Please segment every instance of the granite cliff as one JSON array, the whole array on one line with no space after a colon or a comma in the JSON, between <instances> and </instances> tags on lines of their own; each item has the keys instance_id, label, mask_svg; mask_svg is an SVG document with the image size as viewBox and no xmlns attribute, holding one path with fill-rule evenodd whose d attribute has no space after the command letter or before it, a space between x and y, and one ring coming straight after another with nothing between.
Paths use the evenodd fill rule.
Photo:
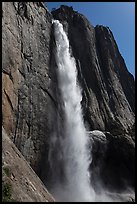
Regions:
<instances>
[{"instance_id":1,"label":"granite cliff","mask_svg":"<svg viewBox=\"0 0 137 204\"><path fill-rule=\"evenodd\" d=\"M52 12L54 18L60 20L63 24L69 37L73 55L74 55L76 60L79 73L79 79L81 83L83 90L83 106L84 110L85 118L89 124L91 129L97 129L111 131L118 129L126 130L131 127L134 122L134 78L128 71L124 61L119 51L111 30L107 27L102 26L98 26L98 25L94 28L83 15L73 11L74 9L63 6L62 7Z\"/></svg>"},{"instance_id":2,"label":"granite cliff","mask_svg":"<svg viewBox=\"0 0 137 204\"><path fill-rule=\"evenodd\" d=\"M54 198L48 192L44 185L36 174L30 166L17 148L7 135L4 129L2 129L2 147L3 145L2 159L2 202L51 202L55 202Z\"/></svg>"},{"instance_id":3,"label":"granite cliff","mask_svg":"<svg viewBox=\"0 0 137 204\"><path fill-rule=\"evenodd\" d=\"M59 19L68 35L71 46L71 51L76 60L78 72L78 78L83 91L83 98L82 103L84 119L90 131L97 129L102 131L106 134L105 143L95 137L92 150L93 156L93 162L91 166L93 170L93 180L97 175L102 179L103 185L117 189L119 185L123 189L125 184L134 187L134 179L135 175L134 162L135 137L134 133L135 101L135 96L134 78L129 72L123 59L120 53L112 32L108 27L100 26L93 27L87 19L81 14L75 11L71 7L63 6L51 13L47 9L42 2L3 2L2 7L2 118L2 124L6 132L11 139L33 169L45 184L50 173L50 167L48 163L48 154L51 129L55 129L54 124L54 112L59 113L58 98L56 95L57 84L56 73L56 64L54 56L54 52L55 42L53 32L52 18ZM103 148L105 148L104 153L101 153ZM121 153L119 158L119 151Z\"/></svg>"},{"instance_id":4,"label":"granite cliff","mask_svg":"<svg viewBox=\"0 0 137 204\"><path fill-rule=\"evenodd\" d=\"M90 130L100 130L104 132L106 136L104 140L104 144L102 143L102 139L95 139L92 150L93 156L92 169L94 169L93 174L93 180L96 176L101 178L105 186L120 189L127 185L134 186L134 182L135 170L134 165L135 157L134 130L130 131L134 128L135 104L135 90L134 79L127 69L126 65L123 58L120 53L112 32L108 27L100 26L93 27L87 19L83 15L73 11L73 7L61 6L60 8L52 12L53 17L62 23L68 35L70 41L72 54L76 58L79 79L83 92L83 100L82 102L85 121ZM94 134L91 135L94 139Z\"/></svg>"}]
</instances>

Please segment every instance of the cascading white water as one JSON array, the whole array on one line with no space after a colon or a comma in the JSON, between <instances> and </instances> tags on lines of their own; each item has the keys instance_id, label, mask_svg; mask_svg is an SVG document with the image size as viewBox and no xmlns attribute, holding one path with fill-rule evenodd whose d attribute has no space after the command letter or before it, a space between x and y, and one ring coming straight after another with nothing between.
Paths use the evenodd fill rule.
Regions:
<instances>
[{"instance_id":1,"label":"cascading white water","mask_svg":"<svg viewBox=\"0 0 137 204\"><path fill-rule=\"evenodd\" d=\"M62 108L64 113L64 117L63 136L61 139L57 138L56 137L54 141L60 140L60 149L57 150L61 152L60 157L61 160L64 161L64 175L65 180L63 186L59 183L54 187L54 191L60 201L75 201L73 202L82 201L94 201L94 196L95 196L93 188L91 186L90 181L89 166L91 162L90 154L88 149L89 139L84 125L82 113L81 104L82 97L81 90L77 82L77 72L75 60L70 54L69 47L69 41L61 23L57 20L53 20L54 27L56 46L56 54L57 72L60 94L61 92Z\"/></svg>"},{"instance_id":2,"label":"cascading white water","mask_svg":"<svg viewBox=\"0 0 137 204\"><path fill-rule=\"evenodd\" d=\"M89 136L84 125L82 113L81 104L82 97L81 90L77 82L77 72L75 60L70 53L69 41L61 23L57 20L53 20L55 36L56 46L56 50L55 57L57 66L58 88L58 110L54 116L53 112L51 118L55 117L55 123L56 124L52 123L53 132L50 138L49 157L51 180L49 185L50 191L53 195L57 201L64 202L123 202L126 194L121 195L116 193L112 193L103 188L99 180L97 182L99 187L99 191L95 192L91 185L90 178L89 167L91 163L91 147L89 148ZM96 136L106 138L103 132L96 130L89 132Z\"/></svg>"}]
</instances>

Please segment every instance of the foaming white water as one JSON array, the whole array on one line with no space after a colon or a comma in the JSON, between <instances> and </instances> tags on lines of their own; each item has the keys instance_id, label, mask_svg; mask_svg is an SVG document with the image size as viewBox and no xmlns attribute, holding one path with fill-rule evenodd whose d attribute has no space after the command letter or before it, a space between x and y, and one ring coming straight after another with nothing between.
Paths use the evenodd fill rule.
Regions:
<instances>
[{"instance_id":1,"label":"foaming white water","mask_svg":"<svg viewBox=\"0 0 137 204\"><path fill-rule=\"evenodd\" d=\"M63 105L62 105L64 116L63 136L60 141L61 145L59 151L61 152L60 156L62 161L64 161L64 175L65 180L63 184L57 182L54 188L54 192L60 201L72 201L76 202L81 201L94 201L95 197L95 194L90 182L89 166L91 162L90 153L88 149L89 140L84 124L82 115L81 104L82 96L80 88L77 82L77 73L75 59L70 55L69 46L69 41L61 23L57 20L53 20L54 27L56 46L56 61L58 69L57 70L59 89L61 93L61 97ZM56 142L60 138L54 138Z\"/></svg>"}]
</instances>

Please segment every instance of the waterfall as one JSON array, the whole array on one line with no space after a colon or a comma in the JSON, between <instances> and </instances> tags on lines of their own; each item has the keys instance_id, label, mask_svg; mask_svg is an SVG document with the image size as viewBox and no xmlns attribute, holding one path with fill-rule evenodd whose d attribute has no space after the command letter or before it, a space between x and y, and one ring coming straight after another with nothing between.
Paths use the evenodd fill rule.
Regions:
<instances>
[{"instance_id":1,"label":"waterfall","mask_svg":"<svg viewBox=\"0 0 137 204\"><path fill-rule=\"evenodd\" d=\"M58 131L63 133L63 135L54 134L52 142L51 155L55 148L57 148L58 153L56 152L51 160L54 159L54 163L59 163L59 165L54 166L54 170L55 178L59 176L56 174L59 170L59 168L62 168L62 174L60 174L64 179L62 183L56 178L57 179L56 185L54 181L54 188L53 193L59 201L75 201L73 202L82 201L94 201L94 192L92 188L90 183L90 179L89 166L91 162L91 157L88 146L89 144L89 139L84 125L81 104L82 97L81 90L78 84L77 79L77 71L76 66L75 59L71 56L70 51L69 41L61 23L57 20L53 20L55 37L56 45L56 52L55 56L57 67L57 71L58 83L60 94L62 110L64 115L64 119L60 127L62 130Z\"/></svg>"}]
</instances>

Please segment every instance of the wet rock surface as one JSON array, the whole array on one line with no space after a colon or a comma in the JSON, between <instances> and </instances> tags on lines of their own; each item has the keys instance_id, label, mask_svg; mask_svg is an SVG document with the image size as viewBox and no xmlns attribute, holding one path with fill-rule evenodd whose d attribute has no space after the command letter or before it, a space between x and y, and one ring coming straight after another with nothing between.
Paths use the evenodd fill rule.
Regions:
<instances>
[{"instance_id":1,"label":"wet rock surface","mask_svg":"<svg viewBox=\"0 0 137 204\"><path fill-rule=\"evenodd\" d=\"M131 136L126 134L124 135L120 135L114 136L109 132L105 132L103 133L99 131L93 131L89 132L92 148L92 157L91 170L92 174L91 176L91 180L96 189L99 189L100 183L97 182L101 180L101 183L106 189L119 192L122 190L126 190L127 186L132 189L136 188L135 187L135 144Z\"/></svg>"}]
</instances>

